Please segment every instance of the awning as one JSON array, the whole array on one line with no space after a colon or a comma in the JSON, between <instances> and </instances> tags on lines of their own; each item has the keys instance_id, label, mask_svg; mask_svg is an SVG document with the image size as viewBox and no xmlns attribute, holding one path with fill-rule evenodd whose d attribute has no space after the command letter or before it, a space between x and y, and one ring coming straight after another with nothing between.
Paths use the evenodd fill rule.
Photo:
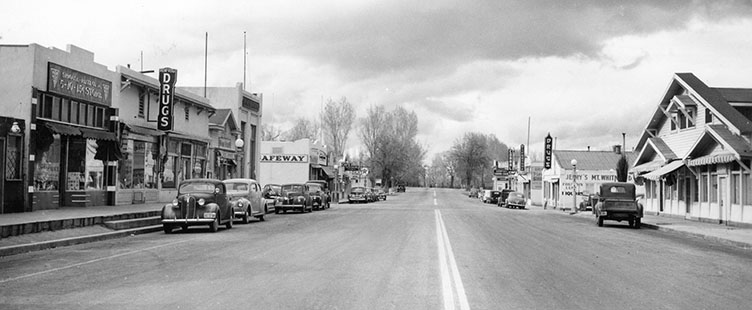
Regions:
<instances>
[{"instance_id":1,"label":"awning","mask_svg":"<svg viewBox=\"0 0 752 310\"><path fill-rule=\"evenodd\" d=\"M707 155L696 158L688 161L688 166L698 166L715 164L724 163L734 162L737 158L735 154L728 153L719 154Z\"/></svg>"},{"instance_id":2,"label":"awning","mask_svg":"<svg viewBox=\"0 0 752 310\"><path fill-rule=\"evenodd\" d=\"M524 175L522 175L516 174L517 182L521 183L525 183L530 182L529 178L528 180Z\"/></svg>"},{"instance_id":3,"label":"awning","mask_svg":"<svg viewBox=\"0 0 752 310\"><path fill-rule=\"evenodd\" d=\"M660 168L649 173L642 175L642 177L652 180L658 180L664 175L673 172L685 164L681 160L677 160L671 162Z\"/></svg>"},{"instance_id":4,"label":"awning","mask_svg":"<svg viewBox=\"0 0 752 310\"><path fill-rule=\"evenodd\" d=\"M116 141L118 140L113 132L109 132L101 130L98 130L86 128L79 128L79 129L81 133L84 138L100 140L109 141Z\"/></svg>"},{"instance_id":5,"label":"awning","mask_svg":"<svg viewBox=\"0 0 752 310\"><path fill-rule=\"evenodd\" d=\"M108 140L104 140L97 143L98 145L95 156L94 158L98 160L107 161L115 161L124 159L120 148L120 144L116 141Z\"/></svg>"},{"instance_id":6,"label":"awning","mask_svg":"<svg viewBox=\"0 0 752 310\"><path fill-rule=\"evenodd\" d=\"M125 124L129 131L138 134L149 136L160 136L164 134L164 132L149 128L135 125Z\"/></svg>"},{"instance_id":7,"label":"awning","mask_svg":"<svg viewBox=\"0 0 752 310\"><path fill-rule=\"evenodd\" d=\"M66 135L73 136L81 135L81 131L77 128L76 127L62 124L55 123L45 122L45 126L49 129L54 133L62 135Z\"/></svg>"},{"instance_id":8,"label":"awning","mask_svg":"<svg viewBox=\"0 0 752 310\"><path fill-rule=\"evenodd\" d=\"M663 165L663 161L659 160L656 160L638 165L629 170L638 174L639 174L653 171L659 168Z\"/></svg>"},{"instance_id":9,"label":"awning","mask_svg":"<svg viewBox=\"0 0 752 310\"><path fill-rule=\"evenodd\" d=\"M235 153L233 152L222 150L217 149L216 152L217 155L222 158L229 159L234 159L235 157Z\"/></svg>"},{"instance_id":10,"label":"awning","mask_svg":"<svg viewBox=\"0 0 752 310\"><path fill-rule=\"evenodd\" d=\"M324 173L328 178L328 179L332 179L334 178L336 173L334 168L329 166L322 166L322 170Z\"/></svg>"}]
</instances>

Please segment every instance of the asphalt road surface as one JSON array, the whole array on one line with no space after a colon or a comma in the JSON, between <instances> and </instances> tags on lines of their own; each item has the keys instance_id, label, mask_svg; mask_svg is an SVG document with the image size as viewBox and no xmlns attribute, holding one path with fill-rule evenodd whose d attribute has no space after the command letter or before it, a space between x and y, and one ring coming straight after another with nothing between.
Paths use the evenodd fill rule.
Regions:
<instances>
[{"instance_id":1,"label":"asphalt road surface","mask_svg":"<svg viewBox=\"0 0 752 310\"><path fill-rule=\"evenodd\" d=\"M410 188L405 192L378 203L333 205L330 210L307 213L269 214L266 222L254 222L213 233L200 226L172 234L155 233L0 258L0 309L469 309L749 309L752 305L752 252L647 229L631 229L615 221L600 229L591 221L556 211L535 208L523 210L504 209L466 197L460 190Z\"/></svg>"}]
</instances>

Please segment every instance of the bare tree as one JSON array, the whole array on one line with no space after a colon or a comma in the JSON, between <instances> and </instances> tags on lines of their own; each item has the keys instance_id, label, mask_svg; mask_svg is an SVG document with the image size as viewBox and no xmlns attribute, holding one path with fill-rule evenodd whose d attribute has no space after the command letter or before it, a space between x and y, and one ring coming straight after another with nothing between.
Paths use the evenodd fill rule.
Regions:
<instances>
[{"instance_id":1,"label":"bare tree","mask_svg":"<svg viewBox=\"0 0 752 310\"><path fill-rule=\"evenodd\" d=\"M275 141L279 139L282 134L282 131L278 128L273 125L263 124L261 126L261 140L264 141Z\"/></svg>"},{"instance_id":2,"label":"bare tree","mask_svg":"<svg viewBox=\"0 0 752 310\"><path fill-rule=\"evenodd\" d=\"M316 140L318 136L320 126L316 121L312 121L305 118L298 118L295 123L295 124L286 134L286 139L290 141L295 141L301 139L307 138L312 140Z\"/></svg>"},{"instance_id":3,"label":"bare tree","mask_svg":"<svg viewBox=\"0 0 752 310\"><path fill-rule=\"evenodd\" d=\"M346 143L355 118L355 111L351 105L344 96L337 103L330 98L321 114L321 129L324 135L324 140L327 145L331 147L333 151L332 162L336 163L343 155Z\"/></svg>"}]
</instances>

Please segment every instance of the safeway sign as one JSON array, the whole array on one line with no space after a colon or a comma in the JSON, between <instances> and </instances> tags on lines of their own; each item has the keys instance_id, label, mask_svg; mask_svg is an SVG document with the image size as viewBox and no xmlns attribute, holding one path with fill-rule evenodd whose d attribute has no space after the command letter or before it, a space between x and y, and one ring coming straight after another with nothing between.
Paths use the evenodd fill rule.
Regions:
<instances>
[{"instance_id":1,"label":"safeway sign","mask_svg":"<svg viewBox=\"0 0 752 310\"><path fill-rule=\"evenodd\" d=\"M159 80L160 84L159 95L159 112L157 121L158 123L158 129L165 131L173 130L173 105L175 85L178 70L169 68L161 68L159 71Z\"/></svg>"}]
</instances>

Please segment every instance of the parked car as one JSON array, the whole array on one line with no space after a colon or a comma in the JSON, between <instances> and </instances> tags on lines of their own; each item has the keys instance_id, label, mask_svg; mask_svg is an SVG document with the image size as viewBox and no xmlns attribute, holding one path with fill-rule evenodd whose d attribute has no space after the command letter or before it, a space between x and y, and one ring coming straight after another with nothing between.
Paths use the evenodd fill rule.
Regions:
<instances>
[{"instance_id":1,"label":"parked car","mask_svg":"<svg viewBox=\"0 0 752 310\"><path fill-rule=\"evenodd\" d=\"M366 196L367 202L376 202L377 200L377 196L373 188L371 187L366 187Z\"/></svg>"},{"instance_id":2,"label":"parked car","mask_svg":"<svg viewBox=\"0 0 752 310\"><path fill-rule=\"evenodd\" d=\"M186 230L188 226L201 225L208 225L211 232L216 232L220 224L225 224L227 229L232 228L233 224L234 214L229 200L226 195L226 188L225 184L218 180L210 179L192 179L181 182L179 187L177 197L171 203L164 206L161 212L161 221L163 226L164 232L170 234L175 227L181 227Z\"/></svg>"},{"instance_id":3,"label":"parked car","mask_svg":"<svg viewBox=\"0 0 752 310\"><path fill-rule=\"evenodd\" d=\"M526 206L526 200L525 195L519 192L509 192L505 200L505 204L504 204L506 208L517 208L524 209Z\"/></svg>"},{"instance_id":4,"label":"parked car","mask_svg":"<svg viewBox=\"0 0 752 310\"><path fill-rule=\"evenodd\" d=\"M366 195L366 189L363 187L352 187L348 196L348 202L351 203L357 202L358 203L364 202L368 202Z\"/></svg>"},{"instance_id":5,"label":"parked car","mask_svg":"<svg viewBox=\"0 0 752 310\"><path fill-rule=\"evenodd\" d=\"M481 200L485 203L489 203L496 204L498 203L498 199L500 196L500 191L492 190L483 190L483 195Z\"/></svg>"},{"instance_id":6,"label":"parked car","mask_svg":"<svg viewBox=\"0 0 752 310\"><path fill-rule=\"evenodd\" d=\"M311 197L312 208L316 210L320 210L325 209L329 207L328 199L328 195L324 191L320 184L314 183L306 183Z\"/></svg>"},{"instance_id":7,"label":"parked car","mask_svg":"<svg viewBox=\"0 0 752 310\"><path fill-rule=\"evenodd\" d=\"M586 194L584 199L579 205L579 210L582 211L592 211L592 207L597 203L597 196L594 194Z\"/></svg>"},{"instance_id":8,"label":"parked car","mask_svg":"<svg viewBox=\"0 0 752 310\"><path fill-rule=\"evenodd\" d=\"M598 227L603 227L603 220L614 220L620 222L624 220L628 221L629 227L640 228L643 215L643 205L637 202L635 192L635 184L624 182L612 182L610 183L604 183L600 185L600 193L598 196L596 205L593 208L593 214L595 215Z\"/></svg>"},{"instance_id":9,"label":"parked car","mask_svg":"<svg viewBox=\"0 0 752 310\"><path fill-rule=\"evenodd\" d=\"M313 211L312 202L309 190L309 186L303 183L292 183L290 184L283 184L281 187L281 194L277 199L275 205L275 213L286 212L289 210L298 210L302 213Z\"/></svg>"},{"instance_id":10,"label":"parked car","mask_svg":"<svg viewBox=\"0 0 752 310\"><path fill-rule=\"evenodd\" d=\"M479 189L475 188L471 188L468 193L468 198L476 198L478 195Z\"/></svg>"},{"instance_id":11,"label":"parked car","mask_svg":"<svg viewBox=\"0 0 752 310\"><path fill-rule=\"evenodd\" d=\"M230 179L222 181L225 185L227 190L227 196L233 208L235 219L240 218L244 224L249 223L250 218L254 217L264 222L264 216L266 213L266 207L264 198L262 196L262 189L256 180L250 179L239 178L237 179Z\"/></svg>"},{"instance_id":12,"label":"parked car","mask_svg":"<svg viewBox=\"0 0 752 310\"><path fill-rule=\"evenodd\" d=\"M328 183L326 181L320 180L310 180L305 183L308 184L314 184L318 185L321 189L321 196L323 200L322 204L322 208L327 209L325 208L330 208L331 200L331 192L329 189Z\"/></svg>"},{"instance_id":13,"label":"parked car","mask_svg":"<svg viewBox=\"0 0 752 310\"><path fill-rule=\"evenodd\" d=\"M387 193L384 188L379 188L377 192L377 196L378 200L384 200L384 202L387 198Z\"/></svg>"},{"instance_id":14,"label":"parked car","mask_svg":"<svg viewBox=\"0 0 752 310\"><path fill-rule=\"evenodd\" d=\"M509 194L509 193L514 192L514 190L508 189L502 189L500 192L500 196L499 196L497 205L500 207L504 207L506 203L506 200Z\"/></svg>"},{"instance_id":15,"label":"parked car","mask_svg":"<svg viewBox=\"0 0 752 310\"><path fill-rule=\"evenodd\" d=\"M262 190L262 196L264 199L265 209L267 213L271 212L275 212L275 206L277 198L280 196L281 190L281 185L277 184L266 184Z\"/></svg>"},{"instance_id":16,"label":"parked car","mask_svg":"<svg viewBox=\"0 0 752 310\"><path fill-rule=\"evenodd\" d=\"M405 192L406 190L405 185L401 184L399 185L397 185L397 190L395 191L400 192Z\"/></svg>"}]
</instances>

